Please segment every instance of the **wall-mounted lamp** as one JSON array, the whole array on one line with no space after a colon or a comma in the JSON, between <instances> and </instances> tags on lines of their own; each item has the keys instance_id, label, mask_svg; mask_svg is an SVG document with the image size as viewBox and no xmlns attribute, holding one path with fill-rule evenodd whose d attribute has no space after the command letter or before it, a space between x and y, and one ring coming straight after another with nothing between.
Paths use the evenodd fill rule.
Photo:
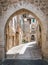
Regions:
<instances>
[{"instance_id":1,"label":"wall-mounted lamp","mask_svg":"<svg viewBox=\"0 0 48 65\"><path fill-rule=\"evenodd\" d=\"M24 18L24 21L27 21L27 18Z\"/></svg>"}]
</instances>

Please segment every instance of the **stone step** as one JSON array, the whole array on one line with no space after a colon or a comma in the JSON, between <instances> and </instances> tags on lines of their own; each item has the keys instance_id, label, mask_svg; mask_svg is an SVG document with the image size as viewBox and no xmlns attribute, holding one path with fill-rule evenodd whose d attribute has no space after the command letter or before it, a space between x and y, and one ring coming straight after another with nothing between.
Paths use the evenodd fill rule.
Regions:
<instances>
[{"instance_id":1,"label":"stone step","mask_svg":"<svg viewBox=\"0 0 48 65\"><path fill-rule=\"evenodd\" d=\"M10 59L7 59L1 64L6 65L48 65L48 63L46 61L40 60L27 60L23 59L25 60L21 59L23 60L15 59L17 60L12 59L8 60Z\"/></svg>"}]
</instances>

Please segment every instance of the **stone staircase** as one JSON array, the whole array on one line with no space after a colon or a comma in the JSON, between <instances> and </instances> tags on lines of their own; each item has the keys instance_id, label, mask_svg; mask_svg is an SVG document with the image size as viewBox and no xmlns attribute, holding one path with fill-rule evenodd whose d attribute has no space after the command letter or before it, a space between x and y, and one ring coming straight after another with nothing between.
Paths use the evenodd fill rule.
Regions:
<instances>
[{"instance_id":1,"label":"stone staircase","mask_svg":"<svg viewBox=\"0 0 48 65\"><path fill-rule=\"evenodd\" d=\"M14 55L8 56L11 57L12 57L12 58L13 59L6 59L1 63L3 64L0 64L1 65L48 65L48 61L47 63L46 61L42 59L41 52L40 48L39 47L35 45L34 47L29 46L26 50L24 54L23 55L21 54L22 55L16 54L18 55ZM14 59L13 57L11 56L14 56Z\"/></svg>"},{"instance_id":2,"label":"stone staircase","mask_svg":"<svg viewBox=\"0 0 48 65\"><path fill-rule=\"evenodd\" d=\"M24 54L15 54L7 55L7 59L27 59L31 60L42 59L41 51L39 47L36 45L32 46L34 47L30 46L26 49L26 50Z\"/></svg>"},{"instance_id":3,"label":"stone staircase","mask_svg":"<svg viewBox=\"0 0 48 65\"><path fill-rule=\"evenodd\" d=\"M10 59L6 60L8 59L4 60L5 61L1 64L4 65L48 65L48 63L46 61L42 60L27 60L23 59L25 60L21 59L12 59L8 60Z\"/></svg>"}]
</instances>

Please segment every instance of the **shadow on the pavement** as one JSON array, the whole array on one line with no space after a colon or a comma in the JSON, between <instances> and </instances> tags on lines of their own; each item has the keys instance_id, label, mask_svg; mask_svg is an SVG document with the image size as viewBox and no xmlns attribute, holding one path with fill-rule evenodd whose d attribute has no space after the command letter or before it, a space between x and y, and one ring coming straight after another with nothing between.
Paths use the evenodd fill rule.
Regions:
<instances>
[{"instance_id":1,"label":"shadow on the pavement","mask_svg":"<svg viewBox=\"0 0 48 65\"><path fill-rule=\"evenodd\" d=\"M8 58L7 60L3 60L5 61L1 64L6 65L48 65L48 63L46 61L42 60L31 60L19 59L21 60L17 59L11 59L9 60Z\"/></svg>"}]
</instances>

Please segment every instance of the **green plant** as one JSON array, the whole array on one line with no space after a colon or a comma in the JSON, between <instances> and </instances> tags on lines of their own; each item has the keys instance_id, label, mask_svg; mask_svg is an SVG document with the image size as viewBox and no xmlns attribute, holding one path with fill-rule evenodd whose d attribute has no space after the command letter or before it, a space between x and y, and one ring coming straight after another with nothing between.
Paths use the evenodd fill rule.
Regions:
<instances>
[{"instance_id":1,"label":"green plant","mask_svg":"<svg viewBox=\"0 0 48 65\"><path fill-rule=\"evenodd\" d=\"M26 43L27 42L29 41L26 41L24 38L22 42Z\"/></svg>"}]
</instances>

